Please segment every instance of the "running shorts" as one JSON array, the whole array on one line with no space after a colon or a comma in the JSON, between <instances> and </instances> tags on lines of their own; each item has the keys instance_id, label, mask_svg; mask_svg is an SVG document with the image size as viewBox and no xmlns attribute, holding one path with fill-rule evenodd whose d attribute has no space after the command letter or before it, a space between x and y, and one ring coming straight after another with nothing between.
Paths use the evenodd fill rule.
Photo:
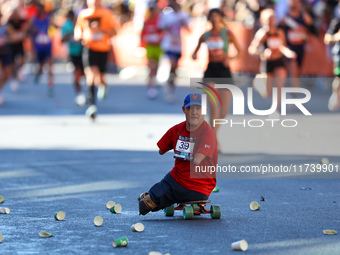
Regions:
<instances>
[{"instance_id":1,"label":"running shorts","mask_svg":"<svg viewBox=\"0 0 340 255\"><path fill-rule=\"evenodd\" d=\"M82 56L70 56L71 61L75 68L78 69L82 69L82 70L84 69L83 65Z\"/></svg>"},{"instance_id":2,"label":"running shorts","mask_svg":"<svg viewBox=\"0 0 340 255\"><path fill-rule=\"evenodd\" d=\"M21 42L17 43L10 44L12 58L13 62L17 56L24 57L25 54L24 51L23 43Z\"/></svg>"},{"instance_id":3,"label":"running shorts","mask_svg":"<svg viewBox=\"0 0 340 255\"><path fill-rule=\"evenodd\" d=\"M108 52L104 52L94 51L90 49L87 47L83 47L83 51L82 58L84 67L89 67L94 66L98 67L101 73L105 73L106 72L106 68L108 56Z\"/></svg>"},{"instance_id":4,"label":"running shorts","mask_svg":"<svg viewBox=\"0 0 340 255\"><path fill-rule=\"evenodd\" d=\"M158 62L162 53L162 50L160 46L158 45L147 45L146 48L146 54L148 59L152 59L157 61Z\"/></svg>"},{"instance_id":5,"label":"running shorts","mask_svg":"<svg viewBox=\"0 0 340 255\"><path fill-rule=\"evenodd\" d=\"M195 201L208 200L209 196L206 195L199 192L187 189L178 184L174 178L173 178L169 172L161 181L152 186L148 193L153 201L157 204L157 207L151 211L157 211L165 208L175 203L178 203L190 201Z\"/></svg>"},{"instance_id":6,"label":"running shorts","mask_svg":"<svg viewBox=\"0 0 340 255\"><path fill-rule=\"evenodd\" d=\"M11 55L10 53L0 53L0 63L1 63L3 67L8 66L12 64L12 60Z\"/></svg>"},{"instance_id":7,"label":"running shorts","mask_svg":"<svg viewBox=\"0 0 340 255\"><path fill-rule=\"evenodd\" d=\"M284 58L280 58L276 60L274 60L266 61L266 68L265 72L270 74L274 72L275 69L281 67L286 68L285 63L283 59Z\"/></svg>"},{"instance_id":8,"label":"running shorts","mask_svg":"<svg viewBox=\"0 0 340 255\"><path fill-rule=\"evenodd\" d=\"M217 83L221 83L223 78L227 79L226 82L231 83L232 81L232 75L229 67L227 67L221 62L210 62L207 67L207 68L204 73L203 81L206 83L211 82Z\"/></svg>"}]
</instances>

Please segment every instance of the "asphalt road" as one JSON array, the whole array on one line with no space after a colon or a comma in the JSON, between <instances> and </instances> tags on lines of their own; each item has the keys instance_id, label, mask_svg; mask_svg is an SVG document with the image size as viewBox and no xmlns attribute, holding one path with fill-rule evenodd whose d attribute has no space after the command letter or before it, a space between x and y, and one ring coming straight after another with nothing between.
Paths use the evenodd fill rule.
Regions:
<instances>
[{"instance_id":1,"label":"asphalt road","mask_svg":"<svg viewBox=\"0 0 340 255\"><path fill-rule=\"evenodd\" d=\"M6 104L0 108L0 193L6 200L0 207L11 208L10 214L0 214L0 233L4 238L0 246L0 254L147 254L151 251L173 254L237 254L241 252L231 250L231 243L243 239L247 240L249 247L246 254L340 254L340 244L339 235L328 236L323 234L324 229L340 230L340 188L338 174L329 178L308 172L281 175L245 174L232 178L227 174L220 175L218 179L219 192L211 195L212 205L221 205L222 215L221 220L212 220L209 215L198 216L192 221L184 221L180 212L176 210L175 217L165 217L162 211L139 217L137 197L161 179L173 166L172 154L158 155L156 142L168 128L184 119L181 109L182 101L190 89L186 85L176 88L176 101L172 104L165 103L162 96L151 102L145 96L146 90L140 77L125 81L114 75L109 76L110 94L107 100L99 104L99 116L95 124L84 116L85 109L74 105L74 91L70 84L71 76L58 66L54 98L48 98L45 84L33 85L33 76L27 75L26 81L15 94L7 87L4 92ZM220 156L219 164L236 166L269 164L298 165L318 163L322 157L327 157L331 165L340 165L339 112L330 114L327 110L327 101L330 94L330 89L321 90L316 88L312 90L313 101L307 106L313 115L310 119L304 119L296 112L291 113L299 120L301 128L279 133L278 129L270 131L266 130L230 129L226 126L222 127L219 136L223 152ZM122 204L122 214L113 214L105 207L109 200ZM111 241L124 236L130 240L126 248L114 248ZM142 233L131 232L130 226L138 222L144 223L145 229ZM62 210L66 213L65 221L56 221L53 214ZM100 227L94 227L93 220L95 216L101 216L105 223ZM261 206L260 211L250 211L249 203L256 200ZM52 238L39 238L40 230L54 234ZM266 201L259 201L262 195ZM184 85L190 82L183 80ZM244 118L251 118L249 114Z\"/></svg>"}]
</instances>

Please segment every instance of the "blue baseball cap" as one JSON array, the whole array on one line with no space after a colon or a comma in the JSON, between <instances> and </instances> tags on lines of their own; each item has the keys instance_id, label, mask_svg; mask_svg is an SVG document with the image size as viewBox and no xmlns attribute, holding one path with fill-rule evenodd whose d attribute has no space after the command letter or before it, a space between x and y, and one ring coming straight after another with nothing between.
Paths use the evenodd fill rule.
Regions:
<instances>
[{"instance_id":1,"label":"blue baseball cap","mask_svg":"<svg viewBox=\"0 0 340 255\"><path fill-rule=\"evenodd\" d=\"M192 93L188 94L185 98L183 107L184 106L186 108L192 105L197 105L201 106L202 105L201 100L202 102L201 98L201 94L197 93Z\"/></svg>"}]
</instances>

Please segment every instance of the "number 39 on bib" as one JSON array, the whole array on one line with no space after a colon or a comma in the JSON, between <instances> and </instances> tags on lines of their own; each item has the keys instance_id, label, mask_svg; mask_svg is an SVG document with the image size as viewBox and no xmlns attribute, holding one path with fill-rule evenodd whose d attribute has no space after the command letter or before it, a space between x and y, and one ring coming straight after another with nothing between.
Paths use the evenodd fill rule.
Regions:
<instances>
[{"instance_id":1,"label":"number 39 on bib","mask_svg":"<svg viewBox=\"0 0 340 255\"><path fill-rule=\"evenodd\" d=\"M193 151L195 143L194 138L190 137L187 137L179 135L174 153L175 153L174 158L180 159L182 160L189 161L193 159Z\"/></svg>"}]
</instances>

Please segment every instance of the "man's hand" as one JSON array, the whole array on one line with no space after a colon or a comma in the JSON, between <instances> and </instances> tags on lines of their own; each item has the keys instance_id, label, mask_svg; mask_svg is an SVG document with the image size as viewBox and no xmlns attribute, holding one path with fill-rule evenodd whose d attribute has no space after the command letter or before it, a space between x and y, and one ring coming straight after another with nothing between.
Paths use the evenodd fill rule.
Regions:
<instances>
[{"instance_id":1,"label":"man's hand","mask_svg":"<svg viewBox=\"0 0 340 255\"><path fill-rule=\"evenodd\" d=\"M296 59L297 57L296 53L294 51L290 51L288 56L287 57L291 59Z\"/></svg>"},{"instance_id":2,"label":"man's hand","mask_svg":"<svg viewBox=\"0 0 340 255\"><path fill-rule=\"evenodd\" d=\"M264 55L265 60L268 60L272 55L272 50L268 48L266 49L265 49L263 53Z\"/></svg>"}]
</instances>

